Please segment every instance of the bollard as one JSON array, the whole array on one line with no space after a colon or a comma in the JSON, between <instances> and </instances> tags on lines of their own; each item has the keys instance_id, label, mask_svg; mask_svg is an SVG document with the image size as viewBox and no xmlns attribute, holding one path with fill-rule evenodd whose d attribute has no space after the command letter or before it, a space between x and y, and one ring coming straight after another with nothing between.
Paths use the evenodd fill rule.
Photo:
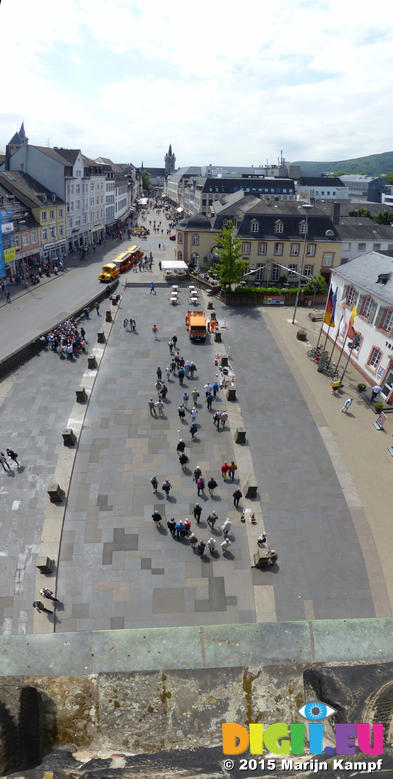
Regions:
<instances>
[{"instance_id":1,"label":"bollard","mask_svg":"<svg viewBox=\"0 0 393 779\"><path fill-rule=\"evenodd\" d=\"M301 341L307 341L307 332L304 330L298 330L296 334L296 338Z\"/></svg>"},{"instance_id":2,"label":"bollard","mask_svg":"<svg viewBox=\"0 0 393 779\"><path fill-rule=\"evenodd\" d=\"M222 339L221 337L221 333L220 331L216 331L215 334L215 339L214 337L215 342L220 343L221 343Z\"/></svg>"},{"instance_id":3,"label":"bollard","mask_svg":"<svg viewBox=\"0 0 393 779\"><path fill-rule=\"evenodd\" d=\"M112 306L117 306L117 302L116 297L112 297Z\"/></svg>"},{"instance_id":4,"label":"bollard","mask_svg":"<svg viewBox=\"0 0 393 779\"><path fill-rule=\"evenodd\" d=\"M76 398L77 402L81 403L85 403L87 400L87 395L84 387L80 387L76 389Z\"/></svg>"},{"instance_id":5,"label":"bollard","mask_svg":"<svg viewBox=\"0 0 393 779\"><path fill-rule=\"evenodd\" d=\"M52 483L48 489L48 493L50 502L55 503L60 503L64 500L65 496L65 492L60 486L60 485L56 483Z\"/></svg>"},{"instance_id":6,"label":"bollard","mask_svg":"<svg viewBox=\"0 0 393 779\"><path fill-rule=\"evenodd\" d=\"M40 556L37 560L36 566L42 574L52 573L55 568L55 561L46 556Z\"/></svg>"},{"instance_id":7,"label":"bollard","mask_svg":"<svg viewBox=\"0 0 393 779\"><path fill-rule=\"evenodd\" d=\"M213 310L213 302L211 301L210 300L207 304L207 309L209 310Z\"/></svg>"},{"instance_id":8,"label":"bollard","mask_svg":"<svg viewBox=\"0 0 393 779\"><path fill-rule=\"evenodd\" d=\"M107 310L105 316L105 321L108 322L112 322L112 314L111 310Z\"/></svg>"},{"instance_id":9,"label":"bollard","mask_svg":"<svg viewBox=\"0 0 393 779\"><path fill-rule=\"evenodd\" d=\"M72 429L71 428L67 428L62 432L63 442L64 446L74 446L76 443L76 437Z\"/></svg>"},{"instance_id":10,"label":"bollard","mask_svg":"<svg viewBox=\"0 0 393 779\"><path fill-rule=\"evenodd\" d=\"M226 356L221 356L221 366L224 367L228 367L228 357Z\"/></svg>"},{"instance_id":11,"label":"bollard","mask_svg":"<svg viewBox=\"0 0 393 779\"><path fill-rule=\"evenodd\" d=\"M254 499L258 498L257 497L258 488L255 482L250 481L246 481L244 487L244 494L245 498Z\"/></svg>"},{"instance_id":12,"label":"bollard","mask_svg":"<svg viewBox=\"0 0 393 779\"><path fill-rule=\"evenodd\" d=\"M236 428L235 435L235 443L242 444L246 443L246 433L245 429L241 428Z\"/></svg>"},{"instance_id":13,"label":"bollard","mask_svg":"<svg viewBox=\"0 0 393 779\"><path fill-rule=\"evenodd\" d=\"M105 334L103 330L100 330L97 334L97 342L100 343L105 343L106 341Z\"/></svg>"},{"instance_id":14,"label":"bollard","mask_svg":"<svg viewBox=\"0 0 393 779\"><path fill-rule=\"evenodd\" d=\"M212 310L210 314L210 320L213 321L217 321L216 318L216 314L214 310ZM213 308L213 303L212 306Z\"/></svg>"},{"instance_id":15,"label":"bollard","mask_svg":"<svg viewBox=\"0 0 393 779\"><path fill-rule=\"evenodd\" d=\"M226 395L227 400L232 401L236 401L237 399L236 392L236 388L232 387L228 388Z\"/></svg>"},{"instance_id":16,"label":"bollard","mask_svg":"<svg viewBox=\"0 0 393 779\"><path fill-rule=\"evenodd\" d=\"M94 355L90 355L88 358L88 368L91 369L96 369L97 367L97 363L96 358Z\"/></svg>"}]
</instances>

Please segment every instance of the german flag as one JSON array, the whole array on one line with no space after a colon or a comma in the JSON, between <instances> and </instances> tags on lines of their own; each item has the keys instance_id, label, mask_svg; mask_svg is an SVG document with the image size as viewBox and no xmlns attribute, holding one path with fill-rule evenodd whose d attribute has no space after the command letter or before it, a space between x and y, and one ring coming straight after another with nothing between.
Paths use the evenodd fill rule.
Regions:
<instances>
[{"instance_id":1,"label":"german flag","mask_svg":"<svg viewBox=\"0 0 393 779\"><path fill-rule=\"evenodd\" d=\"M335 309L336 305L337 293L337 289L335 293L333 293L332 285L329 290L329 294L324 317L324 323L328 325L329 327L334 325Z\"/></svg>"}]
</instances>

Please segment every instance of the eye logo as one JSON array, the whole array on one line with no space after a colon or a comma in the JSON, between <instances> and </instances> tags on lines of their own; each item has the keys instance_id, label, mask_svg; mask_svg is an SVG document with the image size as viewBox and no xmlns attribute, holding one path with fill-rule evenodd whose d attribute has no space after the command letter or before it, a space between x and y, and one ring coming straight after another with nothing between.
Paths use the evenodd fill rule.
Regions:
<instances>
[{"instance_id":1,"label":"eye logo","mask_svg":"<svg viewBox=\"0 0 393 779\"><path fill-rule=\"evenodd\" d=\"M326 704L318 702L310 702L302 706L299 710L298 710L302 717L310 721L318 722L328 718L332 716L337 710Z\"/></svg>"}]
</instances>

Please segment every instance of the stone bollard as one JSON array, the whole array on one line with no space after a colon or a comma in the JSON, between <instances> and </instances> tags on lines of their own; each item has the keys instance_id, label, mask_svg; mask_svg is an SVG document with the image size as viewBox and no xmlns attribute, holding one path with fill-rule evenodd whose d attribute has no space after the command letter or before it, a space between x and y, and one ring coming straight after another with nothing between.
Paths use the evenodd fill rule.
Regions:
<instances>
[{"instance_id":1,"label":"stone bollard","mask_svg":"<svg viewBox=\"0 0 393 779\"><path fill-rule=\"evenodd\" d=\"M237 399L236 392L236 388L232 387L228 388L226 395L227 400L232 401L236 401Z\"/></svg>"},{"instance_id":2,"label":"stone bollard","mask_svg":"<svg viewBox=\"0 0 393 779\"><path fill-rule=\"evenodd\" d=\"M88 368L91 369L96 369L97 367L97 363L96 358L94 355L90 355L88 358Z\"/></svg>"},{"instance_id":3,"label":"stone bollard","mask_svg":"<svg viewBox=\"0 0 393 779\"><path fill-rule=\"evenodd\" d=\"M214 310L212 310L210 316L210 320L213 321L217 321L216 318L216 314ZM213 303L212 306L213 308Z\"/></svg>"},{"instance_id":4,"label":"stone bollard","mask_svg":"<svg viewBox=\"0 0 393 779\"><path fill-rule=\"evenodd\" d=\"M220 360L222 368L223 367L228 367L228 357L223 355L222 357L221 355L221 360Z\"/></svg>"},{"instance_id":5,"label":"stone bollard","mask_svg":"<svg viewBox=\"0 0 393 779\"><path fill-rule=\"evenodd\" d=\"M76 389L76 398L77 402L81 403L85 403L87 400L87 395L84 387L80 387Z\"/></svg>"},{"instance_id":6,"label":"stone bollard","mask_svg":"<svg viewBox=\"0 0 393 779\"><path fill-rule=\"evenodd\" d=\"M258 498L257 497L258 488L255 482L250 481L246 481L244 487L244 494L245 498L254 499Z\"/></svg>"},{"instance_id":7,"label":"stone bollard","mask_svg":"<svg viewBox=\"0 0 393 779\"><path fill-rule=\"evenodd\" d=\"M235 443L242 444L246 443L246 433L245 429L241 428L236 428L235 433Z\"/></svg>"},{"instance_id":8,"label":"stone bollard","mask_svg":"<svg viewBox=\"0 0 393 779\"><path fill-rule=\"evenodd\" d=\"M116 297L112 297L111 302L112 302L112 306L117 306L117 301Z\"/></svg>"},{"instance_id":9,"label":"stone bollard","mask_svg":"<svg viewBox=\"0 0 393 779\"><path fill-rule=\"evenodd\" d=\"M71 428L67 428L62 432L63 442L64 446L74 446L76 443L76 437L72 429Z\"/></svg>"},{"instance_id":10,"label":"stone bollard","mask_svg":"<svg viewBox=\"0 0 393 779\"><path fill-rule=\"evenodd\" d=\"M222 342L221 333L220 331L216 331L215 333L215 337L214 338L215 342L220 343Z\"/></svg>"},{"instance_id":11,"label":"stone bollard","mask_svg":"<svg viewBox=\"0 0 393 779\"><path fill-rule=\"evenodd\" d=\"M112 314L111 310L107 310L105 316L105 321L108 322L112 322Z\"/></svg>"},{"instance_id":12,"label":"stone bollard","mask_svg":"<svg viewBox=\"0 0 393 779\"><path fill-rule=\"evenodd\" d=\"M65 492L60 486L60 485L56 483L52 483L48 489L48 493L50 502L55 503L60 503L64 500L65 496Z\"/></svg>"},{"instance_id":13,"label":"stone bollard","mask_svg":"<svg viewBox=\"0 0 393 779\"><path fill-rule=\"evenodd\" d=\"M53 572L55 568L55 561L46 556L40 556L37 560L36 566L42 574L47 574Z\"/></svg>"},{"instance_id":14,"label":"stone bollard","mask_svg":"<svg viewBox=\"0 0 393 779\"><path fill-rule=\"evenodd\" d=\"M304 330L298 330L296 336L297 339L304 342L305 341L307 340L307 332Z\"/></svg>"},{"instance_id":15,"label":"stone bollard","mask_svg":"<svg viewBox=\"0 0 393 779\"><path fill-rule=\"evenodd\" d=\"M105 343L106 341L105 334L103 330L100 330L97 334L97 342L100 343Z\"/></svg>"},{"instance_id":16,"label":"stone bollard","mask_svg":"<svg viewBox=\"0 0 393 779\"><path fill-rule=\"evenodd\" d=\"M213 310L213 302L211 301L210 300L207 304L207 309L209 310Z\"/></svg>"}]
</instances>

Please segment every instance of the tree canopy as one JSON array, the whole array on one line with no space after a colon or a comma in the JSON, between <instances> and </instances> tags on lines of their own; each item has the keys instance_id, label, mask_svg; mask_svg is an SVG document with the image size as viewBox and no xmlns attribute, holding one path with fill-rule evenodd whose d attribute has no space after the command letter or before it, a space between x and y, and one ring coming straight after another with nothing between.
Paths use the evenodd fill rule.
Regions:
<instances>
[{"instance_id":1,"label":"tree canopy","mask_svg":"<svg viewBox=\"0 0 393 779\"><path fill-rule=\"evenodd\" d=\"M147 192L150 192L151 188L151 184L150 179L146 171L142 170L141 171L142 185L143 189Z\"/></svg>"},{"instance_id":2,"label":"tree canopy","mask_svg":"<svg viewBox=\"0 0 393 779\"><path fill-rule=\"evenodd\" d=\"M242 255L242 241L236 237L234 228L232 222L228 222L228 227L222 227L217 240L217 244L216 253L220 256L217 262L216 269L223 287L228 289L231 285L239 282L243 276L248 267L248 263L241 259Z\"/></svg>"}]
</instances>

